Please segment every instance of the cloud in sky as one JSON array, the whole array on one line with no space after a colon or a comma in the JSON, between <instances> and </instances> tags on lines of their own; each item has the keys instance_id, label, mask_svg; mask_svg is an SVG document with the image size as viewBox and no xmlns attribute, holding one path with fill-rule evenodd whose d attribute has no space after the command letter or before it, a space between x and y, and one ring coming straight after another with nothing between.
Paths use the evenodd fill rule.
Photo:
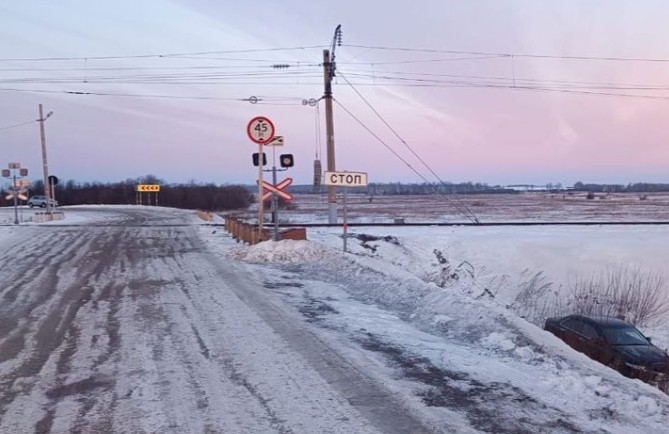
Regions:
<instances>
[{"instance_id":1,"label":"cloud in sky","mask_svg":"<svg viewBox=\"0 0 669 434\"><path fill-rule=\"evenodd\" d=\"M334 83L338 170L367 170L370 181L436 181L360 96L364 97L392 128L443 180L506 183L666 181L669 97L669 62L643 62L523 56L534 55L669 59L667 23L669 5L659 0L632 4L626 1L586 2L571 0L556 2L475 0L466 2L419 1L408 5L376 1L327 3L297 0L273 2L168 1L164 0L97 2L67 0L60 2L11 2L0 7L0 128L35 119L39 102L55 115L46 122L51 170L65 180L117 180L152 173L173 182L195 180L220 183L253 183L256 173L250 157L256 150L245 135L246 121L259 114L271 117L286 140L285 152L295 153L296 165L290 172L296 183L311 183L313 159L319 154L325 167L323 105L312 107L302 101L322 97L322 50L330 44L335 25L343 24L343 46L335 48L341 74ZM8 161L18 161L38 174L41 164L37 123L0 131L0 154ZM385 146L359 125L361 121L385 142ZM386 50L381 47L402 47L434 51ZM64 57L71 60L5 60ZM257 105L247 101L252 95L260 99ZM505 56L473 53L511 53ZM131 57L151 54L161 57ZM285 63L289 68L272 68Z\"/></svg>"}]
</instances>

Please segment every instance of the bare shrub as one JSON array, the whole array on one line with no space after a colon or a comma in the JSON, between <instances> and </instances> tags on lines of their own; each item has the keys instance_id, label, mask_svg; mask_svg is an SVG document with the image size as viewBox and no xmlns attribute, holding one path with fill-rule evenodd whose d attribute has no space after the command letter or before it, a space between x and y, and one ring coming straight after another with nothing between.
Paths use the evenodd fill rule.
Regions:
<instances>
[{"instance_id":1,"label":"bare shrub","mask_svg":"<svg viewBox=\"0 0 669 434\"><path fill-rule=\"evenodd\" d=\"M588 277L579 277L569 284L572 312L585 315L609 316L621 318L635 325L644 326L669 312L669 296L664 285L664 279L661 273L624 265L615 268L611 268L599 274L594 273Z\"/></svg>"},{"instance_id":2,"label":"bare shrub","mask_svg":"<svg viewBox=\"0 0 669 434\"><path fill-rule=\"evenodd\" d=\"M548 281L542 270L535 273L525 270L520 276L524 279L519 283L520 290L512 303L507 307L519 316L536 325L541 326L547 317L558 315L564 310L562 306L563 301L558 291L553 290L553 283Z\"/></svg>"}]
</instances>

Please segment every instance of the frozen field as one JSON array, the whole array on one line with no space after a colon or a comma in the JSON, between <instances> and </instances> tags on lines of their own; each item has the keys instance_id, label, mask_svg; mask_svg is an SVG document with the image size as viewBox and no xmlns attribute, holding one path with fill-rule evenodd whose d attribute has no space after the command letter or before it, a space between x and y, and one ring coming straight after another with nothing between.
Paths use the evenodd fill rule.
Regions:
<instances>
[{"instance_id":1,"label":"frozen field","mask_svg":"<svg viewBox=\"0 0 669 434\"><path fill-rule=\"evenodd\" d=\"M474 398L485 402L475 412L499 419L496 428L482 429L486 432L645 432L638 424L650 417L661 432L669 415L669 399L643 383L627 379L573 351L542 329L538 312L525 309L528 302L540 305L542 300L570 299L570 282L623 266L668 276L669 238L667 227L660 225L600 226L468 227L397 226L349 228L348 253L343 253L342 227L308 228L309 242L270 242L232 250L232 256L250 263L254 271L289 302L302 307L319 302L320 309L314 317L327 327L355 334L363 331L382 343L367 343L410 373L415 368L406 358L391 356L400 347L413 357L423 357L431 363L421 369L435 368L452 382L426 381L438 397L459 392L449 388L460 371ZM632 195L590 200L583 197L558 197L542 194L504 196L473 196L462 201L483 221L664 221L665 196L648 197L642 200ZM373 197L371 204L368 197L351 195L349 213L352 222L391 222L397 217L409 222L466 221L437 197ZM326 202L322 196L297 196L293 209L281 214L290 222L326 222ZM669 347L668 318L666 314L642 329L661 348ZM347 304L352 297L382 307L383 311ZM281 283L277 276L302 282L294 289ZM530 424L518 423L535 411L541 414ZM327 290L302 276L329 283ZM531 402L521 410L507 401ZM518 316L524 312L535 316L526 320ZM545 412L537 409L534 402L546 406ZM502 397L499 386L510 394Z\"/></svg>"},{"instance_id":2,"label":"frozen field","mask_svg":"<svg viewBox=\"0 0 669 434\"><path fill-rule=\"evenodd\" d=\"M595 194L594 199L587 199L585 193L561 193L535 192L499 195L445 195L411 196L372 196L355 194L355 189L350 189L347 195L348 209L348 216L351 222L391 222L396 218L403 218L408 223L435 222L468 222L460 210L465 209L475 214L482 223L488 223L502 221L603 221L607 220L620 221L669 221L669 194L664 193L622 194ZM316 195L295 195L294 208L282 212L283 217L291 222L327 222L327 193ZM338 199L341 216L343 194L339 192Z\"/></svg>"}]
</instances>

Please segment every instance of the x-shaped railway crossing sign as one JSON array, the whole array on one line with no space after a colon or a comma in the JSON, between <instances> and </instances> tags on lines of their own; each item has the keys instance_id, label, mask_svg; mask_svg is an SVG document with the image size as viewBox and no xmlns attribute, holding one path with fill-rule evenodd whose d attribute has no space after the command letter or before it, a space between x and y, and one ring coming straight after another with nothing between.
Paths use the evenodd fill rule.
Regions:
<instances>
[{"instance_id":1,"label":"x-shaped railway crossing sign","mask_svg":"<svg viewBox=\"0 0 669 434\"><path fill-rule=\"evenodd\" d=\"M283 190L292 183L293 179L291 178L287 178L276 185L272 184L263 180L262 184L264 191L262 198L264 200L269 199L272 195L272 193L276 193L279 197L287 201L293 201L293 196L289 193Z\"/></svg>"},{"instance_id":2,"label":"x-shaped railway crossing sign","mask_svg":"<svg viewBox=\"0 0 669 434\"><path fill-rule=\"evenodd\" d=\"M25 194L27 191L25 189L21 189L17 191L6 189L5 191L7 194L5 199L9 200L13 199L15 194L16 194L17 198L21 200L27 200L28 198Z\"/></svg>"}]
</instances>

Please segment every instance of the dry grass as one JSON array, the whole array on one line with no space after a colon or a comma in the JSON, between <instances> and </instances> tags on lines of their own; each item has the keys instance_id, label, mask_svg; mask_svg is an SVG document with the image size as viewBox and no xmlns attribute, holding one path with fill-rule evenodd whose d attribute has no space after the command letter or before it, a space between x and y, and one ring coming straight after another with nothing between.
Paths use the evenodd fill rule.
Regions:
<instances>
[{"instance_id":1,"label":"dry grass","mask_svg":"<svg viewBox=\"0 0 669 434\"><path fill-rule=\"evenodd\" d=\"M197 210L196 213L199 218L205 221L209 221L208 222L213 220L213 216L212 213L207 211Z\"/></svg>"}]
</instances>

